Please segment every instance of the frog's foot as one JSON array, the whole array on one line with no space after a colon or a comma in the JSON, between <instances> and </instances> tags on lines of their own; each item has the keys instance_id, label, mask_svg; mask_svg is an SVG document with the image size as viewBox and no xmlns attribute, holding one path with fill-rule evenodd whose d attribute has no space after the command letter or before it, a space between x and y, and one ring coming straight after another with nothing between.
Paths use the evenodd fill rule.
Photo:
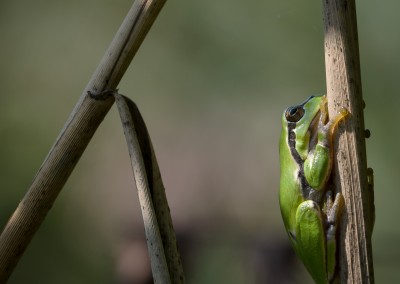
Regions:
<instances>
[{"instance_id":1,"label":"frog's foot","mask_svg":"<svg viewBox=\"0 0 400 284\"><path fill-rule=\"evenodd\" d=\"M346 117L349 113L347 109L343 108L333 118L329 119L328 108L328 102L326 96L321 100L320 106L320 110L319 129L322 129L317 133L319 133L318 140L321 144L327 147L332 144L332 139L339 123Z\"/></svg>"},{"instance_id":2,"label":"frog's foot","mask_svg":"<svg viewBox=\"0 0 400 284\"><path fill-rule=\"evenodd\" d=\"M326 95L321 102L320 108L321 116L320 124L321 122L323 125L327 130L327 132L330 132L330 136L333 136L336 128L340 121L342 121L349 113L349 111L345 108L341 108L337 114L332 118L331 117L328 122L328 118L329 116L328 113L328 103Z\"/></svg>"},{"instance_id":3,"label":"frog's foot","mask_svg":"<svg viewBox=\"0 0 400 284\"><path fill-rule=\"evenodd\" d=\"M336 257L336 244L337 246L336 237L336 233L339 225L339 221L341 214L343 210L344 202L343 196L339 193L337 193L334 202L332 199L332 192L328 191L326 194L327 199L326 202L326 206L325 210L326 214L326 233L327 255L327 269L328 279L331 280L334 278L335 271Z\"/></svg>"},{"instance_id":4,"label":"frog's foot","mask_svg":"<svg viewBox=\"0 0 400 284\"><path fill-rule=\"evenodd\" d=\"M334 132L338 125L340 121L342 121L348 114L349 116L349 111L345 108L341 108L339 112L331 119L329 121L327 125L330 129L331 136L333 136Z\"/></svg>"},{"instance_id":5,"label":"frog's foot","mask_svg":"<svg viewBox=\"0 0 400 284\"><path fill-rule=\"evenodd\" d=\"M328 234L332 229L334 234L335 233L337 225L338 225L341 213L342 213L344 204L344 200L342 195L341 193L337 193L335 198L336 199L332 200L332 191L328 191L326 194L326 206L325 211L327 219L326 226L327 224Z\"/></svg>"}]
</instances>

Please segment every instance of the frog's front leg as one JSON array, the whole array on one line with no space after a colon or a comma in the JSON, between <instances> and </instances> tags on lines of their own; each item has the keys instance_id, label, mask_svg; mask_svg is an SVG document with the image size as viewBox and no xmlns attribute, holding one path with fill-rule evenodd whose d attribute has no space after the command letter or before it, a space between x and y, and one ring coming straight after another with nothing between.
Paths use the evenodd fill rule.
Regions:
<instances>
[{"instance_id":1,"label":"frog's front leg","mask_svg":"<svg viewBox=\"0 0 400 284\"><path fill-rule=\"evenodd\" d=\"M307 181L311 187L317 190L321 190L325 187L326 183L330 176L332 165L332 141L334 132L340 121L344 119L348 114L347 110L343 109L334 117L328 120L327 99L325 97L320 106L320 114L317 137L317 142L314 149L309 154L304 164L304 170Z\"/></svg>"},{"instance_id":2,"label":"frog's front leg","mask_svg":"<svg viewBox=\"0 0 400 284\"><path fill-rule=\"evenodd\" d=\"M328 281L326 259L325 233L321 209L317 203L311 200L308 200L301 203L297 209L296 214L296 224L294 242L294 247L304 264L316 283L320 284L329 282Z\"/></svg>"}]
</instances>

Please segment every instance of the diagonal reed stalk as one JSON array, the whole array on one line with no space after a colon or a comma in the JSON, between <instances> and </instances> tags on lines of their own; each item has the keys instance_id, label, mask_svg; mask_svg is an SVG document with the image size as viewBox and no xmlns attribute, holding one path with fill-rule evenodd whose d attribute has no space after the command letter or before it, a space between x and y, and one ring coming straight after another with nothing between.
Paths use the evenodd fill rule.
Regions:
<instances>
[{"instance_id":1,"label":"diagonal reed stalk","mask_svg":"<svg viewBox=\"0 0 400 284\"><path fill-rule=\"evenodd\" d=\"M166 0L138 0L135 1L84 91L61 132L36 175L28 191L9 220L0 236L0 283L5 283L13 271L31 240L43 221L70 175L96 130L115 101L113 96L108 96L101 99L94 99L89 93L100 94L106 91L115 90L135 54L164 4Z\"/></svg>"}]
</instances>

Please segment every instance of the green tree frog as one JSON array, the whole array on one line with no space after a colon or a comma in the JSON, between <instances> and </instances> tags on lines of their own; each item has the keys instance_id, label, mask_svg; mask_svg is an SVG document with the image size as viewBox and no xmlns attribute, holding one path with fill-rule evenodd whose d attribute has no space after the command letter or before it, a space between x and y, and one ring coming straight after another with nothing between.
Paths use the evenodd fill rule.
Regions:
<instances>
[{"instance_id":1,"label":"green tree frog","mask_svg":"<svg viewBox=\"0 0 400 284\"><path fill-rule=\"evenodd\" d=\"M329 188L333 154L332 139L338 124L348 113L346 109L342 109L333 119L328 119L327 102L326 96L311 96L302 104L290 107L285 110L282 117L282 131L280 139L280 172L281 170L279 201L284 224L295 251L302 261L316 283L329 283L334 279L336 260L336 233L344 201L343 196L338 192L334 198L332 192Z\"/></svg>"}]
</instances>

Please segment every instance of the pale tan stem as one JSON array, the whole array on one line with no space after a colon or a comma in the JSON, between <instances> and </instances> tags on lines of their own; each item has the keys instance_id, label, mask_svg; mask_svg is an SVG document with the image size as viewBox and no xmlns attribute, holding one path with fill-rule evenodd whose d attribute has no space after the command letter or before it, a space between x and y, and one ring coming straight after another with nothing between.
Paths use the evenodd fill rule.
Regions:
<instances>
[{"instance_id":1,"label":"pale tan stem","mask_svg":"<svg viewBox=\"0 0 400 284\"><path fill-rule=\"evenodd\" d=\"M357 29L355 0L323 0L324 20L324 39L328 106L330 118L335 116L343 106L350 112L342 124L344 129L335 141L335 159L333 171L335 185L337 192L342 192L345 200L345 210L341 226L339 260L340 283L374 283L371 240L371 225L369 221L373 212L370 212L367 177L367 169L363 109Z\"/></svg>"}]
</instances>

